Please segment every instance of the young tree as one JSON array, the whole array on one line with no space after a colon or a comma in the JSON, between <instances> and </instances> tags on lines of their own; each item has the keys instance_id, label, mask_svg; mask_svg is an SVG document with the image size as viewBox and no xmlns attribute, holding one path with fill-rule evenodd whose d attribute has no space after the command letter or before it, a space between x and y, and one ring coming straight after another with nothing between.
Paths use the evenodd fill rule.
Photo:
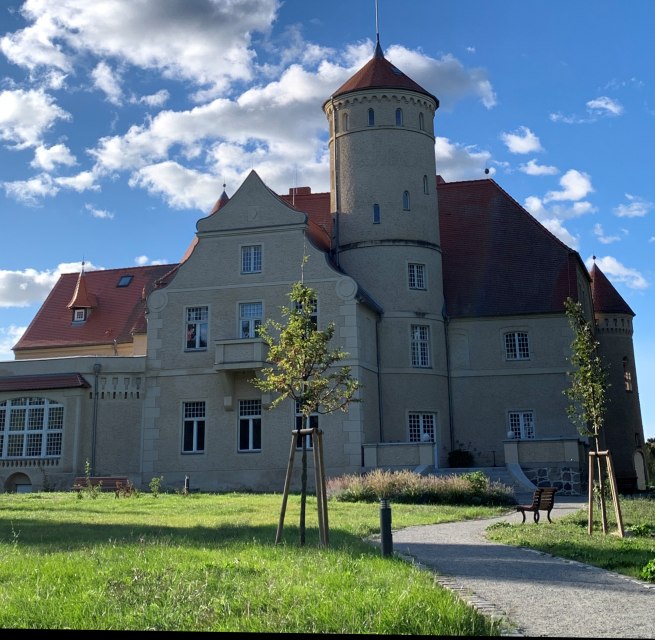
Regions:
<instances>
[{"instance_id":1,"label":"young tree","mask_svg":"<svg viewBox=\"0 0 655 640\"><path fill-rule=\"evenodd\" d=\"M565 300L565 311L574 335L571 345L571 355L569 359L574 368L568 373L571 383L564 393L572 403L567 408L567 416L577 427L581 436L593 437L598 474L598 483L601 517L603 532L607 533L607 522L602 465L599 438L604 422L609 384L607 380L607 370L598 352L598 342L594 336L592 324L586 318L580 302L575 302L570 297ZM614 494L619 530L623 531L618 504L618 496ZM592 532L592 508L589 504L589 532ZM592 487L593 477L589 477L590 491ZM615 494L613 483L611 491ZM612 484L614 479L610 477Z\"/></svg>"},{"instance_id":2,"label":"young tree","mask_svg":"<svg viewBox=\"0 0 655 640\"><path fill-rule=\"evenodd\" d=\"M268 409L273 409L285 400L290 399L294 402L303 418L303 430L309 429L309 419L312 414L328 414L339 410L346 413L350 403L359 401L354 396L360 386L359 382L351 376L351 368L347 366L334 366L349 355L343 349L330 347L335 328L333 321L322 331L315 326L316 295L314 290L304 285L302 281L294 283L289 296L291 304L282 308L283 323L269 319L259 328L259 335L268 346L267 362L271 365L262 369L259 376L253 379L252 384L264 392L277 394ZM300 544L305 545L305 511L307 488L307 465L306 438L302 435L301 507L300 518Z\"/></svg>"}]
</instances>

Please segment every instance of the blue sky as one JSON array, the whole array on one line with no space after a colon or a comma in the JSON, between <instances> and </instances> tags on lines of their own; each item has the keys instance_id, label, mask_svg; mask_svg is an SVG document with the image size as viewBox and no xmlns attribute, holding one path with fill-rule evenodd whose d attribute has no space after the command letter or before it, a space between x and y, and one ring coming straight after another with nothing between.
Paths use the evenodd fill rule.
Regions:
<instances>
[{"instance_id":1,"label":"blue sky","mask_svg":"<svg viewBox=\"0 0 655 640\"><path fill-rule=\"evenodd\" d=\"M196 221L210 211L224 187L231 196L253 167L272 189L285 194L290 187L308 185L316 192L329 190L324 100L372 56L376 33L375 0L93 0L5 0L0 10L0 217L4 231L0 264L0 359L14 359L11 349L61 273L78 271L83 259L90 270L179 261L194 236ZM655 438L655 337L649 327L655 314L655 180L651 177L655 122L652 28L655 21L653 0L552 0L548 2L461 0L378 0L378 24L385 57L441 100L435 123L437 170L447 181L482 178L487 167L498 184L591 266L593 257L636 314L634 324L637 373L646 436Z\"/></svg>"}]
</instances>

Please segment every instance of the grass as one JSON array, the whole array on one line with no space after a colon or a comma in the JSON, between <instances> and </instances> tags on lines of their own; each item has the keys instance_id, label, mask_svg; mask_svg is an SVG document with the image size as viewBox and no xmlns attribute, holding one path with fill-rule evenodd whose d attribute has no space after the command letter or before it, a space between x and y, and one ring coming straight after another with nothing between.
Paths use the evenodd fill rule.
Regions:
<instances>
[{"instance_id":1,"label":"grass","mask_svg":"<svg viewBox=\"0 0 655 640\"><path fill-rule=\"evenodd\" d=\"M625 534L623 538L617 535L618 530L612 501L607 504L608 534L603 534L598 508L594 505L594 518L592 535L588 535L588 516L586 507L575 513L554 520L552 524L543 517L538 525L528 517L525 524L512 524L503 522L492 525L486 531L487 538L497 542L539 550L560 557L585 563L628 576L655 582L655 513L655 500L651 499L622 497L619 502ZM650 570L645 569L652 562Z\"/></svg>"},{"instance_id":2,"label":"grass","mask_svg":"<svg viewBox=\"0 0 655 640\"><path fill-rule=\"evenodd\" d=\"M116 499L112 493L78 498L74 493L0 494L0 629L127 630L441 635L464 636L500 635L499 626L435 583L431 574L395 557L385 558L362 538L379 533L379 508L372 504L329 501L330 547L319 548L316 503L312 496L307 499L307 545L298 546L299 496L290 495L281 545L274 544L282 497L275 494L150 494ZM392 504L393 528L492 516L508 511L506 507Z\"/></svg>"}]
</instances>

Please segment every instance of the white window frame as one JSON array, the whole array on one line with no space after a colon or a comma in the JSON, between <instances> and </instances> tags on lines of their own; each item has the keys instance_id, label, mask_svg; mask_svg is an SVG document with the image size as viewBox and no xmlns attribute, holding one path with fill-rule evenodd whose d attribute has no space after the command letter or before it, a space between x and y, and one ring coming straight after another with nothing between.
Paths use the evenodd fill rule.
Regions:
<instances>
[{"instance_id":1,"label":"white window frame","mask_svg":"<svg viewBox=\"0 0 655 640\"><path fill-rule=\"evenodd\" d=\"M427 290L426 271L426 265L422 263L411 263L407 263L408 285L409 289L416 290Z\"/></svg>"},{"instance_id":2,"label":"white window frame","mask_svg":"<svg viewBox=\"0 0 655 640\"><path fill-rule=\"evenodd\" d=\"M412 324L410 329L411 335L411 359L412 367L419 368L430 368L431 364L431 352L430 329L428 325L424 325Z\"/></svg>"},{"instance_id":3,"label":"white window frame","mask_svg":"<svg viewBox=\"0 0 655 640\"><path fill-rule=\"evenodd\" d=\"M508 434L514 439L535 439L535 414L533 410L510 410L507 415L508 427Z\"/></svg>"},{"instance_id":4,"label":"white window frame","mask_svg":"<svg viewBox=\"0 0 655 640\"><path fill-rule=\"evenodd\" d=\"M184 401L182 404L182 436L181 449L183 454L195 454L204 453L206 444L206 405L205 401ZM187 447L187 433L191 436L190 446Z\"/></svg>"},{"instance_id":5,"label":"white window frame","mask_svg":"<svg viewBox=\"0 0 655 640\"><path fill-rule=\"evenodd\" d=\"M239 321L238 332L241 339L257 338L257 331L263 321L263 303L260 301L250 301L248 302L239 302L238 306L239 312ZM259 309L259 313L255 314L256 309Z\"/></svg>"},{"instance_id":6,"label":"white window frame","mask_svg":"<svg viewBox=\"0 0 655 640\"><path fill-rule=\"evenodd\" d=\"M0 402L0 459L39 458L56 458L61 456L63 438L64 416L64 404L41 397L17 397Z\"/></svg>"},{"instance_id":7,"label":"white window frame","mask_svg":"<svg viewBox=\"0 0 655 640\"><path fill-rule=\"evenodd\" d=\"M185 308L185 351L206 351L208 343L208 329L209 307L206 305L190 306Z\"/></svg>"},{"instance_id":8,"label":"white window frame","mask_svg":"<svg viewBox=\"0 0 655 640\"><path fill-rule=\"evenodd\" d=\"M73 310L73 322L79 323L85 321L87 316L87 309L85 308L77 308Z\"/></svg>"},{"instance_id":9,"label":"white window frame","mask_svg":"<svg viewBox=\"0 0 655 640\"><path fill-rule=\"evenodd\" d=\"M261 422L261 400L255 399L249 399L247 400L239 400L239 410L238 423L237 444L238 452L242 453L261 452L262 425ZM247 440L247 445L242 448L242 434Z\"/></svg>"},{"instance_id":10,"label":"white window frame","mask_svg":"<svg viewBox=\"0 0 655 640\"><path fill-rule=\"evenodd\" d=\"M529 360L530 356L529 336L527 331L518 330L520 331L506 331L503 336L505 357L506 361Z\"/></svg>"},{"instance_id":11,"label":"white window frame","mask_svg":"<svg viewBox=\"0 0 655 640\"><path fill-rule=\"evenodd\" d=\"M241 274L250 274L261 273L263 261L263 253L261 244L254 244L252 245L245 245L241 246Z\"/></svg>"},{"instance_id":12,"label":"white window frame","mask_svg":"<svg viewBox=\"0 0 655 640\"><path fill-rule=\"evenodd\" d=\"M436 430L437 418L435 413L427 412L408 412L408 438L410 443L429 442L434 443L436 440Z\"/></svg>"}]
</instances>

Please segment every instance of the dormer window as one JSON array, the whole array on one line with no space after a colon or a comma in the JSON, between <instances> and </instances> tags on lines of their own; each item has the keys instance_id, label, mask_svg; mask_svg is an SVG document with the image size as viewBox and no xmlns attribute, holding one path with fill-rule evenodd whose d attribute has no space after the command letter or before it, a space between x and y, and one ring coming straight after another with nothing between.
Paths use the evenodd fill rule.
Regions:
<instances>
[{"instance_id":1,"label":"dormer window","mask_svg":"<svg viewBox=\"0 0 655 640\"><path fill-rule=\"evenodd\" d=\"M116 286L119 287L128 287L131 282L134 276L130 275L124 275L122 276L121 276Z\"/></svg>"},{"instance_id":2,"label":"dormer window","mask_svg":"<svg viewBox=\"0 0 655 640\"><path fill-rule=\"evenodd\" d=\"M73 322L80 323L86 321L87 317L87 309L83 308L73 309Z\"/></svg>"}]
</instances>

